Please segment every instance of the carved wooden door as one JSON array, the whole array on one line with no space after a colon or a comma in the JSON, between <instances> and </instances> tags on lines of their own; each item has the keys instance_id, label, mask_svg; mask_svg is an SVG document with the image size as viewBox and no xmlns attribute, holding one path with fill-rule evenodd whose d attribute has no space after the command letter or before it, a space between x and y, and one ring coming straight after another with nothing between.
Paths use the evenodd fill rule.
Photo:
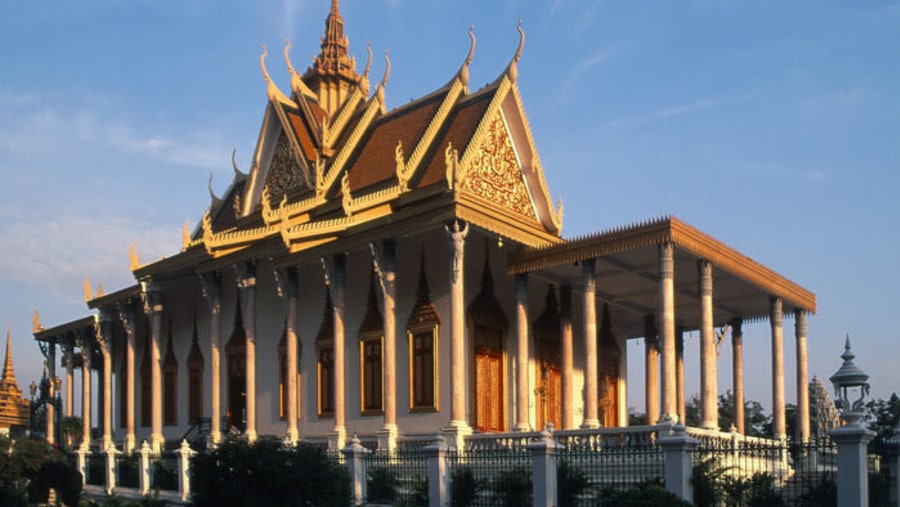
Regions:
<instances>
[{"instance_id":1,"label":"carved wooden door","mask_svg":"<svg viewBox=\"0 0 900 507\"><path fill-rule=\"evenodd\" d=\"M537 365L536 377L537 381L536 398L537 415L536 420L537 424L536 429L540 430L546 427L547 422L553 423L554 428L561 429L561 372L558 364L547 362Z\"/></svg>"},{"instance_id":2,"label":"carved wooden door","mask_svg":"<svg viewBox=\"0 0 900 507\"><path fill-rule=\"evenodd\" d=\"M475 408L476 430L484 432L505 432L503 374L502 331L480 326L476 326L475 335L476 350L475 355L476 378L475 383Z\"/></svg>"}]
</instances>

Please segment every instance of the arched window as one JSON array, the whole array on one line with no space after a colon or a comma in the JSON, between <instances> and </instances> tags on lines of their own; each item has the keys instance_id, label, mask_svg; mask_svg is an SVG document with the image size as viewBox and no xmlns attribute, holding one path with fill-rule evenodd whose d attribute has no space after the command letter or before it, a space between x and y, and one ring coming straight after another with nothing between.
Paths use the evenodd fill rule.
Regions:
<instances>
[{"instance_id":1,"label":"arched window","mask_svg":"<svg viewBox=\"0 0 900 507\"><path fill-rule=\"evenodd\" d=\"M163 419L164 425L171 426L177 424L177 375L178 369L177 360L173 349L172 322L170 317L166 352L163 363Z\"/></svg>"},{"instance_id":2,"label":"arched window","mask_svg":"<svg viewBox=\"0 0 900 507\"><path fill-rule=\"evenodd\" d=\"M188 424L197 424L203 415L203 376L204 366L203 357L200 349L197 328L196 311L194 315L192 342L191 348L188 357Z\"/></svg>"},{"instance_id":3,"label":"arched window","mask_svg":"<svg viewBox=\"0 0 900 507\"><path fill-rule=\"evenodd\" d=\"M495 295L488 250L486 247L485 260L480 292L467 310L474 355L474 372L472 401L474 416L474 426L481 432L503 432L506 428L505 404L506 400L505 377L505 344L507 328L507 320Z\"/></svg>"},{"instance_id":4,"label":"arched window","mask_svg":"<svg viewBox=\"0 0 900 507\"><path fill-rule=\"evenodd\" d=\"M330 291L326 290L326 298L323 316L323 320L316 338L317 368L317 379L318 383L317 396L317 406L319 418L333 417L335 396L334 387L334 311Z\"/></svg>"},{"instance_id":5,"label":"arched window","mask_svg":"<svg viewBox=\"0 0 900 507\"><path fill-rule=\"evenodd\" d=\"M439 411L439 370L438 342L440 318L435 307L431 302L425 267L424 247L420 263L420 271L415 305L407 322L407 329L409 357L409 408L411 412Z\"/></svg>"},{"instance_id":6,"label":"arched window","mask_svg":"<svg viewBox=\"0 0 900 507\"><path fill-rule=\"evenodd\" d=\"M366 312L358 333L360 352L360 375L361 411L363 415L379 415L383 413L383 319L378 307L378 303L374 287L378 283L374 270L370 279L370 288L367 299Z\"/></svg>"}]
</instances>

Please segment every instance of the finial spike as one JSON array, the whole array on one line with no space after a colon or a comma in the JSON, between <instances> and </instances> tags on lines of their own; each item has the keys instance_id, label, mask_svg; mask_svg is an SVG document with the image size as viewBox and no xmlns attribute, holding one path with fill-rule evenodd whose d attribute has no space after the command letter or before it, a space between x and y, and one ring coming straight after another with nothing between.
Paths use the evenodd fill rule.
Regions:
<instances>
[{"instance_id":1,"label":"finial spike","mask_svg":"<svg viewBox=\"0 0 900 507\"><path fill-rule=\"evenodd\" d=\"M211 170L209 173L208 186L208 190L211 200L212 204L210 205L215 206L221 203L222 199L215 195L212 185L213 177L213 173Z\"/></svg>"},{"instance_id":2,"label":"finial spike","mask_svg":"<svg viewBox=\"0 0 900 507\"><path fill-rule=\"evenodd\" d=\"M233 145L232 149L231 160L233 168L235 181L242 181L246 179L248 175L240 171L236 162L236 145Z\"/></svg>"}]
</instances>

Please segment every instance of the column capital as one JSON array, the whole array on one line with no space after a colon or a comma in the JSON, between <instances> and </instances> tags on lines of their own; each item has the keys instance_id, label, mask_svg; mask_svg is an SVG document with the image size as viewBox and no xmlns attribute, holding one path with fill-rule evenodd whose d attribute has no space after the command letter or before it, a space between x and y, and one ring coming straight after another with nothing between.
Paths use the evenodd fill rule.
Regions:
<instances>
[{"instance_id":1,"label":"column capital","mask_svg":"<svg viewBox=\"0 0 900 507\"><path fill-rule=\"evenodd\" d=\"M135 330L135 309L130 299L127 301L119 301L116 306L116 312L119 320L122 324L128 336L132 335Z\"/></svg>"},{"instance_id":2,"label":"column capital","mask_svg":"<svg viewBox=\"0 0 900 507\"><path fill-rule=\"evenodd\" d=\"M298 277L296 267L284 267L273 270L276 283L276 290L283 303L287 304L292 299L296 298L297 294L297 289Z\"/></svg>"},{"instance_id":3,"label":"column capital","mask_svg":"<svg viewBox=\"0 0 900 507\"><path fill-rule=\"evenodd\" d=\"M582 266L582 284L584 292L594 292L596 285L596 277L595 268L596 260L592 258L590 259L585 259L580 261Z\"/></svg>"},{"instance_id":4,"label":"column capital","mask_svg":"<svg viewBox=\"0 0 900 507\"><path fill-rule=\"evenodd\" d=\"M323 256L321 259L324 275L324 280L326 287L329 291L334 308L343 308L343 291L345 274L346 258L344 253L327 256Z\"/></svg>"},{"instance_id":5,"label":"column capital","mask_svg":"<svg viewBox=\"0 0 900 507\"><path fill-rule=\"evenodd\" d=\"M770 297L770 319L773 326L781 327L783 323L783 303L781 298L776 296Z\"/></svg>"},{"instance_id":6,"label":"column capital","mask_svg":"<svg viewBox=\"0 0 900 507\"><path fill-rule=\"evenodd\" d=\"M111 347L114 336L114 326L116 319L115 315L112 311L104 310L100 312L100 314L95 316L95 334L97 341L101 348L102 353L107 354L111 352Z\"/></svg>"},{"instance_id":7,"label":"column capital","mask_svg":"<svg viewBox=\"0 0 900 507\"><path fill-rule=\"evenodd\" d=\"M572 320L572 287L569 285L563 285L559 287L560 297L560 318Z\"/></svg>"},{"instance_id":8,"label":"column capital","mask_svg":"<svg viewBox=\"0 0 900 507\"><path fill-rule=\"evenodd\" d=\"M806 312L801 309L795 309L794 313L795 315L795 334L798 336L807 336L807 325Z\"/></svg>"},{"instance_id":9,"label":"column capital","mask_svg":"<svg viewBox=\"0 0 900 507\"><path fill-rule=\"evenodd\" d=\"M221 310L221 274L218 270L199 274L201 292L211 313L215 314L219 314Z\"/></svg>"},{"instance_id":10,"label":"column capital","mask_svg":"<svg viewBox=\"0 0 900 507\"><path fill-rule=\"evenodd\" d=\"M369 245L373 260L373 265L375 273L381 287L382 293L393 293L395 289L396 277L396 241L392 239L386 239L380 242L373 242Z\"/></svg>"},{"instance_id":11,"label":"column capital","mask_svg":"<svg viewBox=\"0 0 900 507\"><path fill-rule=\"evenodd\" d=\"M147 280L141 281L141 298L143 305L145 314L149 317L157 313L161 313L163 309L162 292L157 284L148 278Z\"/></svg>"},{"instance_id":12,"label":"column capital","mask_svg":"<svg viewBox=\"0 0 900 507\"><path fill-rule=\"evenodd\" d=\"M700 280L700 296L712 296L712 264L706 260L700 260L698 263L698 273Z\"/></svg>"},{"instance_id":13,"label":"column capital","mask_svg":"<svg viewBox=\"0 0 900 507\"><path fill-rule=\"evenodd\" d=\"M237 275L237 284L238 288L243 290L255 288L256 284L256 260L248 260L250 261L240 262L234 265Z\"/></svg>"},{"instance_id":14,"label":"column capital","mask_svg":"<svg viewBox=\"0 0 900 507\"><path fill-rule=\"evenodd\" d=\"M674 247L672 243L667 242L659 245L659 274L661 280L670 279L674 279Z\"/></svg>"},{"instance_id":15,"label":"column capital","mask_svg":"<svg viewBox=\"0 0 900 507\"><path fill-rule=\"evenodd\" d=\"M451 265L451 280L454 284L458 279L461 271L462 261L464 254L465 239L468 233L468 224L461 220L455 219L445 226L445 230L450 241Z\"/></svg>"}]
</instances>

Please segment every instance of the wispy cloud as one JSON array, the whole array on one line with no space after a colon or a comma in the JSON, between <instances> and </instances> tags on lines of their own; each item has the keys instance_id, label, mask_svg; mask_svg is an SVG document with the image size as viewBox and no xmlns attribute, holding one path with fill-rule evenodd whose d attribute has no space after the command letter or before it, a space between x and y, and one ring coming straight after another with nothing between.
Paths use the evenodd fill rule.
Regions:
<instances>
[{"instance_id":1,"label":"wispy cloud","mask_svg":"<svg viewBox=\"0 0 900 507\"><path fill-rule=\"evenodd\" d=\"M37 153L46 155L49 146L63 155L68 150L82 148L115 150L151 158L167 163L207 169L221 165L223 154L230 150L222 138L222 132L214 128L184 132L171 129L167 132L148 132L141 128L130 125L125 119L116 115L114 107L100 103L73 104L64 109L57 107L49 101L28 95L0 91L0 153L5 152L17 157L32 157Z\"/></svg>"},{"instance_id":2,"label":"wispy cloud","mask_svg":"<svg viewBox=\"0 0 900 507\"><path fill-rule=\"evenodd\" d=\"M59 295L63 291L71 298L71 291L79 289L85 276L89 274L94 284L102 284L110 291L135 283L130 273L128 251L130 244L135 243L142 261L147 262L178 251L180 232L176 227L170 228L113 217L71 215L67 216L22 219L12 222L0 222L0 234L4 239L4 248L0 249L0 272L5 276L42 287L48 292Z\"/></svg>"},{"instance_id":3,"label":"wispy cloud","mask_svg":"<svg viewBox=\"0 0 900 507\"><path fill-rule=\"evenodd\" d=\"M656 110L613 120L607 123L607 127L615 128L626 127L636 127L662 120L694 113L719 106L723 103L723 99L709 98L702 98L688 102L680 103L660 108Z\"/></svg>"},{"instance_id":4,"label":"wispy cloud","mask_svg":"<svg viewBox=\"0 0 900 507\"><path fill-rule=\"evenodd\" d=\"M552 101L548 102L548 106L552 109L557 107L566 101L577 84L589 74L591 69L602 64L611 58L618 55L622 50L623 44L619 43L614 43L598 49L588 55L576 66L569 72Z\"/></svg>"}]
</instances>

